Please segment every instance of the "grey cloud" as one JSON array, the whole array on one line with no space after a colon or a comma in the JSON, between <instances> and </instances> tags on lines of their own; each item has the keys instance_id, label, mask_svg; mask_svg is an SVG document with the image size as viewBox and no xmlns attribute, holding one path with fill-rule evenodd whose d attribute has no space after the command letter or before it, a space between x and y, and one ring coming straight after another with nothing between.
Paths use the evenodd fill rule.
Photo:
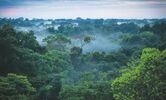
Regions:
<instances>
[{"instance_id":1,"label":"grey cloud","mask_svg":"<svg viewBox=\"0 0 166 100\"><path fill-rule=\"evenodd\" d=\"M146 1L147 3L147 0L5 0L0 0L0 8L10 7L21 6L19 5L33 4L35 2L39 3L44 2L44 3L55 2L74 2L79 3L80 1L80 3L84 2L91 5L91 4L98 5L112 5L123 2L128 1L133 2L137 2L141 1L139 2ZM157 3L161 4L164 2L166 2L166 0L148 0L149 1L159 2ZM164 5L166 3L163 4Z\"/></svg>"}]
</instances>

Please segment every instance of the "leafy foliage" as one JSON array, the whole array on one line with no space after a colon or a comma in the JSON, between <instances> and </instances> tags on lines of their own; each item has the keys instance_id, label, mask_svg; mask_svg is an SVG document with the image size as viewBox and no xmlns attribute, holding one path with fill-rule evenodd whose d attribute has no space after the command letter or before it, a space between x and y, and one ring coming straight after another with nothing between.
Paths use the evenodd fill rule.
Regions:
<instances>
[{"instance_id":1,"label":"leafy foliage","mask_svg":"<svg viewBox=\"0 0 166 100\"><path fill-rule=\"evenodd\" d=\"M67 20L63 19L56 21L50 20L55 24L59 25L57 29L54 29L53 24L46 28L51 34L42 41L46 44L39 44L35 37L36 33L32 31L26 32L19 32L13 28L13 26L6 24L0 27L0 99L5 100L165 100L166 83L165 79L166 75L166 52L165 48L166 34L166 30L164 20L152 20L152 22L156 21L157 23L148 24L147 20L126 20L122 20L86 19L77 18L76 20L70 19ZM121 48L114 50L85 52L84 50L86 45L82 44L81 46L77 45L72 45L72 39L80 39L87 45L95 43L95 35L108 37L112 44L117 43ZM42 19L30 20L21 18L15 19L7 19L0 19L0 23L9 22L15 26L33 26L35 22L40 23L39 26L44 24ZM141 27L138 26L143 23L145 25ZM122 22L119 25L118 21Z\"/></svg>"},{"instance_id":2,"label":"leafy foliage","mask_svg":"<svg viewBox=\"0 0 166 100\"><path fill-rule=\"evenodd\" d=\"M166 83L164 79L162 78L164 78L166 74L165 71L165 67L164 67L166 63L165 60L165 51L161 52L159 50L151 48L147 48L143 50L141 57L141 62L136 66L132 66L133 68L127 72L123 73L122 76L114 80L112 84L112 88L114 92L114 98L117 100L145 100L149 99L160 100L164 100L165 98L165 89Z\"/></svg>"},{"instance_id":3,"label":"leafy foliage","mask_svg":"<svg viewBox=\"0 0 166 100\"><path fill-rule=\"evenodd\" d=\"M28 80L26 76L18 75L10 73L5 77L0 77L0 99L13 100L22 100L22 97L26 97L24 98L27 100L33 97L33 95L36 91L36 90Z\"/></svg>"}]
</instances>

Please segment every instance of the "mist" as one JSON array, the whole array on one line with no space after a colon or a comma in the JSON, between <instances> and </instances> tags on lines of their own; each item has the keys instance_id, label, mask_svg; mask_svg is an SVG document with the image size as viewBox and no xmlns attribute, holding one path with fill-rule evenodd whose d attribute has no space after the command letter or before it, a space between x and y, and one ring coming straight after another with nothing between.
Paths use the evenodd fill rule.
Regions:
<instances>
[{"instance_id":1,"label":"mist","mask_svg":"<svg viewBox=\"0 0 166 100\"><path fill-rule=\"evenodd\" d=\"M21 26L17 26L14 28L18 31L23 32L28 32L33 31L34 33L34 37L35 35L36 39L40 45L45 45L45 42L44 44L43 39L50 35L51 35L46 28L47 27L41 26L31 26L27 27Z\"/></svg>"},{"instance_id":2,"label":"mist","mask_svg":"<svg viewBox=\"0 0 166 100\"><path fill-rule=\"evenodd\" d=\"M84 52L91 52L98 51L102 51L106 52L116 50L120 48L121 47L117 42L116 44L115 40L111 39L114 38L115 39L113 35L109 36L105 37L107 36L97 35L95 35L93 40L89 43L84 46L83 49ZM116 39L118 39L117 37Z\"/></svg>"},{"instance_id":3,"label":"mist","mask_svg":"<svg viewBox=\"0 0 166 100\"><path fill-rule=\"evenodd\" d=\"M120 34L115 34L107 36L99 34L94 34L96 35L88 35L92 38L91 39L90 43L86 43L83 41L83 37L78 39L75 39L71 38L72 44L71 42L71 46L75 46L82 47L83 51L83 53L92 52L97 52L95 51L100 52L108 52L112 51L117 50L121 47L118 41L119 40L119 36L118 35Z\"/></svg>"}]
</instances>

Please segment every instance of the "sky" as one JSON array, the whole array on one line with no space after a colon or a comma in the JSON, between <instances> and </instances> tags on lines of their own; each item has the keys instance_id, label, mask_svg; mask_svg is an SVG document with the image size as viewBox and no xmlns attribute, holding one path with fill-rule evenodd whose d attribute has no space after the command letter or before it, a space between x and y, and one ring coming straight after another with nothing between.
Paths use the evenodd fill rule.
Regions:
<instances>
[{"instance_id":1,"label":"sky","mask_svg":"<svg viewBox=\"0 0 166 100\"><path fill-rule=\"evenodd\" d=\"M134 19L155 18L166 18L166 0L0 0L0 17L5 17L16 18L20 17L31 18L40 18L49 19L70 18L75 18L79 17L84 18L105 18L103 19L110 18L117 18Z\"/></svg>"}]
</instances>

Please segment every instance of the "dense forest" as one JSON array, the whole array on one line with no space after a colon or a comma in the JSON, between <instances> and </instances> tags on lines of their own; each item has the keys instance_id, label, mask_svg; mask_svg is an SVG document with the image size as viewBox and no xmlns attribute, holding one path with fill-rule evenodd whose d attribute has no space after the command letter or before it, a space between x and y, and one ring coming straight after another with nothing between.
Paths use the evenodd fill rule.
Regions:
<instances>
[{"instance_id":1,"label":"dense forest","mask_svg":"<svg viewBox=\"0 0 166 100\"><path fill-rule=\"evenodd\" d=\"M84 19L80 18L74 19L50 19L46 20L42 19L35 19L19 18L15 19L7 18L0 18L0 100L165 100L166 98L166 19L144 19L140 20L136 19Z\"/></svg>"}]
</instances>

